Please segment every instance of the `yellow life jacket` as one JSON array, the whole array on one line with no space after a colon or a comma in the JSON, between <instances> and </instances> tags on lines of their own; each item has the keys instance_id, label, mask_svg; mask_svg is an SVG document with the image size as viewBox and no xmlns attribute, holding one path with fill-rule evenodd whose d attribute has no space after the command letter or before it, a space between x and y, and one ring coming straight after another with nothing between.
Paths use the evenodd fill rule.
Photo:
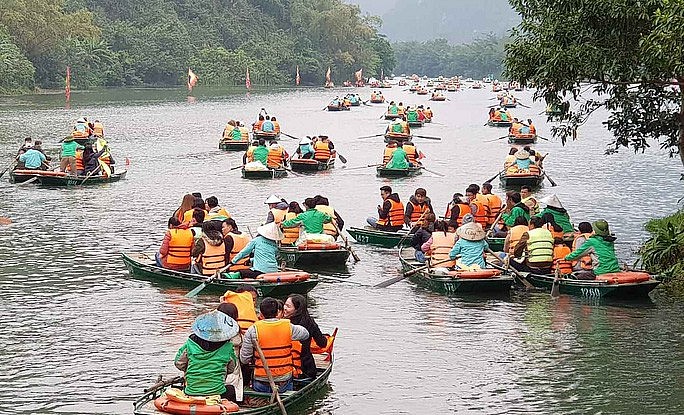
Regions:
<instances>
[{"instance_id":1,"label":"yellow life jacket","mask_svg":"<svg viewBox=\"0 0 684 415\"><path fill-rule=\"evenodd\" d=\"M456 240L456 233L446 233L442 231L436 231L432 233L431 256L430 260L432 264L449 259L449 254L454 245ZM455 260L439 264L440 267L451 267L455 266Z\"/></svg>"},{"instance_id":2,"label":"yellow life jacket","mask_svg":"<svg viewBox=\"0 0 684 415\"><path fill-rule=\"evenodd\" d=\"M527 254L528 252L527 262L532 265L536 263L553 262L554 242L553 236L547 229L541 228L535 228L527 232L529 236L527 243Z\"/></svg>"},{"instance_id":3,"label":"yellow life jacket","mask_svg":"<svg viewBox=\"0 0 684 415\"><path fill-rule=\"evenodd\" d=\"M323 233L333 236L335 239L338 235L338 234L332 222L336 220L335 211L331 206L323 205L316 205L315 209L328 215L332 218L332 221L323 224Z\"/></svg>"}]
</instances>

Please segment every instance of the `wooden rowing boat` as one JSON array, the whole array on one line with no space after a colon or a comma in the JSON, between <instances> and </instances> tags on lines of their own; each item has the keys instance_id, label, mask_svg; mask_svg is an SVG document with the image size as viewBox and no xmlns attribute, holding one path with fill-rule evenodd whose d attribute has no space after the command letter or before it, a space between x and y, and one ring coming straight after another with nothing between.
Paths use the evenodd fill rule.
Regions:
<instances>
[{"instance_id":1,"label":"wooden rowing boat","mask_svg":"<svg viewBox=\"0 0 684 415\"><path fill-rule=\"evenodd\" d=\"M446 99L446 97L441 95L437 96L433 96L429 99L432 101L445 101Z\"/></svg>"},{"instance_id":2,"label":"wooden rowing boat","mask_svg":"<svg viewBox=\"0 0 684 415\"><path fill-rule=\"evenodd\" d=\"M253 131L253 139L256 140L263 139L267 142L271 140L279 140L280 136L280 132L271 132L257 131Z\"/></svg>"},{"instance_id":3,"label":"wooden rowing boat","mask_svg":"<svg viewBox=\"0 0 684 415\"><path fill-rule=\"evenodd\" d=\"M292 170L298 172L315 172L327 170L334 168L335 158L330 158L327 162L322 161L318 161L313 159L308 159L294 158L290 160L290 165Z\"/></svg>"},{"instance_id":4,"label":"wooden rowing boat","mask_svg":"<svg viewBox=\"0 0 684 415\"><path fill-rule=\"evenodd\" d=\"M540 187L545 177L545 173L542 169L540 173L513 173L501 172L499 176L502 186L506 188L518 188L525 185L533 188Z\"/></svg>"},{"instance_id":5,"label":"wooden rowing boat","mask_svg":"<svg viewBox=\"0 0 684 415\"><path fill-rule=\"evenodd\" d=\"M384 138L385 143L388 143L393 140L398 142L401 143L401 142L410 140L414 137L410 134L398 133L389 132L391 133L385 133Z\"/></svg>"},{"instance_id":6,"label":"wooden rowing boat","mask_svg":"<svg viewBox=\"0 0 684 415\"><path fill-rule=\"evenodd\" d=\"M249 140L223 140L219 142L219 149L226 151L246 151L249 146Z\"/></svg>"},{"instance_id":7,"label":"wooden rowing boat","mask_svg":"<svg viewBox=\"0 0 684 415\"><path fill-rule=\"evenodd\" d=\"M293 407L315 399L319 399L323 396L322 391L328 387L328 379L332 371L334 359L334 351L324 355L314 354L317 370L317 375L311 382L294 379L294 390L280 393L283 404L287 410ZM244 392L244 405L236 412L230 412L231 414L244 415L272 415L281 413L277 402L270 403L272 397L271 393L259 393L246 388ZM139 398L134 401L134 415L156 415L169 414L157 410L154 404L155 399L162 397L165 390L171 387L183 389L184 385L182 377L168 382L160 382ZM217 408L217 414L221 414L221 409ZM187 413L195 413L193 409Z\"/></svg>"},{"instance_id":8,"label":"wooden rowing boat","mask_svg":"<svg viewBox=\"0 0 684 415\"><path fill-rule=\"evenodd\" d=\"M269 179L284 178L289 174L285 168L281 168L273 169L269 168L266 170L247 170L243 167L241 171L242 173L242 178L249 179L257 179L255 180Z\"/></svg>"},{"instance_id":9,"label":"wooden rowing boat","mask_svg":"<svg viewBox=\"0 0 684 415\"><path fill-rule=\"evenodd\" d=\"M408 235L408 231L392 232L384 231L368 227L364 228L349 227L346 231L357 243L373 245L388 248L395 248L401 244L406 246L410 245L412 235Z\"/></svg>"},{"instance_id":10,"label":"wooden rowing boat","mask_svg":"<svg viewBox=\"0 0 684 415\"><path fill-rule=\"evenodd\" d=\"M410 127L423 127L425 120L417 120L413 121L408 121L409 128Z\"/></svg>"},{"instance_id":11,"label":"wooden rowing boat","mask_svg":"<svg viewBox=\"0 0 684 415\"><path fill-rule=\"evenodd\" d=\"M328 111L349 111L350 109L350 107L343 105L338 106L336 105L328 105L327 108Z\"/></svg>"},{"instance_id":12,"label":"wooden rowing boat","mask_svg":"<svg viewBox=\"0 0 684 415\"><path fill-rule=\"evenodd\" d=\"M492 251L499 252L503 252L505 240L505 238L502 238L488 237L487 240L489 247Z\"/></svg>"},{"instance_id":13,"label":"wooden rowing boat","mask_svg":"<svg viewBox=\"0 0 684 415\"><path fill-rule=\"evenodd\" d=\"M21 183L33 179L39 184L45 186L64 187L80 185L91 185L116 182L126 177L127 169L109 176L105 176L97 174L76 176L57 171L29 170L15 170L10 173L10 180L14 183Z\"/></svg>"},{"instance_id":14,"label":"wooden rowing boat","mask_svg":"<svg viewBox=\"0 0 684 415\"><path fill-rule=\"evenodd\" d=\"M206 280L207 276L157 267L154 259L143 253L123 253L122 258L131 276L135 278L158 283L164 283L193 288ZM229 289L234 290L241 285L250 285L257 289L259 296L285 297L293 293L305 294L312 290L319 282L317 276L313 275L310 279L290 282L268 282L257 279L237 279L219 278L209 283L205 289L212 293L222 293Z\"/></svg>"},{"instance_id":15,"label":"wooden rowing boat","mask_svg":"<svg viewBox=\"0 0 684 415\"><path fill-rule=\"evenodd\" d=\"M600 280L580 280L564 277L559 279L559 293L564 294L590 298L599 298L629 300L644 298L661 283L650 275L649 278L641 281L619 283L612 283L608 281ZM536 287L550 291L553 285L554 275L546 275L529 273L526 278Z\"/></svg>"},{"instance_id":16,"label":"wooden rowing boat","mask_svg":"<svg viewBox=\"0 0 684 415\"><path fill-rule=\"evenodd\" d=\"M385 98L383 97L378 98L370 99L370 102L373 103L380 104L385 102Z\"/></svg>"},{"instance_id":17,"label":"wooden rowing boat","mask_svg":"<svg viewBox=\"0 0 684 415\"><path fill-rule=\"evenodd\" d=\"M506 108L516 108L517 106L517 102L508 102L510 103L502 104L501 103L501 107Z\"/></svg>"},{"instance_id":18,"label":"wooden rowing boat","mask_svg":"<svg viewBox=\"0 0 684 415\"><path fill-rule=\"evenodd\" d=\"M497 270L489 269L473 272L448 271L444 268L418 271L407 278L418 285L441 294L450 295L470 294L475 295L508 295L515 279L509 274L503 274ZM407 273L425 265L417 261L414 256L414 248L401 248L399 255L403 273Z\"/></svg>"},{"instance_id":19,"label":"wooden rowing boat","mask_svg":"<svg viewBox=\"0 0 684 415\"><path fill-rule=\"evenodd\" d=\"M413 177L418 175L422 173L422 167L410 167L406 169L399 169L387 168L380 166L376 168L377 172L377 176L380 177L394 178L405 177Z\"/></svg>"},{"instance_id":20,"label":"wooden rowing boat","mask_svg":"<svg viewBox=\"0 0 684 415\"><path fill-rule=\"evenodd\" d=\"M403 116L399 114L396 114L386 113L384 117L386 121L387 120L394 120Z\"/></svg>"},{"instance_id":21,"label":"wooden rowing boat","mask_svg":"<svg viewBox=\"0 0 684 415\"><path fill-rule=\"evenodd\" d=\"M511 121L497 121L489 120L487 123L488 126L493 127L509 127L513 124L512 123Z\"/></svg>"},{"instance_id":22,"label":"wooden rowing boat","mask_svg":"<svg viewBox=\"0 0 684 415\"><path fill-rule=\"evenodd\" d=\"M537 142L537 135L535 134L516 134L518 135L509 134L508 137L508 142L512 144L532 144Z\"/></svg>"},{"instance_id":23,"label":"wooden rowing boat","mask_svg":"<svg viewBox=\"0 0 684 415\"><path fill-rule=\"evenodd\" d=\"M301 250L295 246L280 246L278 253L280 261L285 261L288 267L304 267L308 266L321 267L344 267L350 255L350 251L343 247L337 249L323 250Z\"/></svg>"}]
</instances>

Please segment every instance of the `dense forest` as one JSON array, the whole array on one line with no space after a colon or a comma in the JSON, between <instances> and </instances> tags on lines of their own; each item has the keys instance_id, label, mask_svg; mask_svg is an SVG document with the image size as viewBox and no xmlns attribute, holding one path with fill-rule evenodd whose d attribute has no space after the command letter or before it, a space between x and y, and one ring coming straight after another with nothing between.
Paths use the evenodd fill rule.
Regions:
<instances>
[{"instance_id":1,"label":"dense forest","mask_svg":"<svg viewBox=\"0 0 684 415\"><path fill-rule=\"evenodd\" d=\"M413 73L435 77L441 75L447 76L456 75L471 77L475 79L490 75L499 78L503 69L504 46L508 38L497 37L493 34L489 34L466 44L451 44L445 39L439 39L423 42L401 42L393 44L397 65L394 72L399 74L403 73L408 74Z\"/></svg>"},{"instance_id":2,"label":"dense forest","mask_svg":"<svg viewBox=\"0 0 684 415\"><path fill-rule=\"evenodd\" d=\"M66 65L71 67L73 88L88 88L102 86L176 85L183 83L189 66L198 74L202 85L230 85L244 83L245 71L248 66L253 84L277 84L292 83L298 65L303 84L322 84L326 69L331 66L334 80L350 79L356 70L363 67L365 76L377 76L382 70L389 74L396 64L390 44L378 31L380 20L370 16L362 16L357 6L344 4L339 0L2 0L0 7L0 93L18 93L40 88L63 88Z\"/></svg>"}]
</instances>

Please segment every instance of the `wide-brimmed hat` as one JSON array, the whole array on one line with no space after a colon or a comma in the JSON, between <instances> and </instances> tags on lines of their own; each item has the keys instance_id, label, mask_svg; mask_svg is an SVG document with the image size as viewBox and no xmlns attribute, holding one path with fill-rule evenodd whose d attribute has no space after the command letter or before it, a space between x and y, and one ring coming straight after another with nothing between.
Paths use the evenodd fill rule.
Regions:
<instances>
[{"instance_id":1,"label":"wide-brimmed hat","mask_svg":"<svg viewBox=\"0 0 684 415\"><path fill-rule=\"evenodd\" d=\"M237 322L232 318L217 310L198 316L193 323L191 328L193 333L200 338L207 341L216 342L220 342L229 340L239 332L240 328Z\"/></svg>"},{"instance_id":2,"label":"wide-brimmed hat","mask_svg":"<svg viewBox=\"0 0 684 415\"><path fill-rule=\"evenodd\" d=\"M308 138L302 138L299 143L299 145L306 145L311 144L311 140Z\"/></svg>"},{"instance_id":3,"label":"wide-brimmed hat","mask_svg":"<svg viewBox=\"0 0 684 415\"><path fill-rule=\"evenodd\" d=\"M276 150L280 148L280 145L276 143L274 143L270 145L269 148L273 149L277 149Z\"/></svg>"},{"instance_id":4,"label":"wide-brimmed hat","mask_svg":"<svg viewBox=\"0 0 684 415\"><path fill-rule=\"evenodd\" d=\"M522 160L527 159L531 156L530 155L527 151L523 150L520 150L515 153L515 157L518 159Z\"/></svg>"},{"instance_id":5,"label":"wide-brimmed hat","mask_svg":"<svg viewBox=\"0 0 684 415\"><path fill-rule=\"evenodd\" d=\"M80 118L75 122L80 123L86 123L86 122L85 118L81 117L83 118Z\"/></svg>"},{"instance_id":6,"label":"wide-brimmed hat","mask_svg":"<svg viewBox=\"0 0 684 415\"><path fill-rule=\"evenodd\" d=\"M264 203L267 204L276 204L281 202L282 201L281 198L273 194L269 196Z\"/></svg>"},{"instance_id":7,"label":"wide-brimmed hat","mask_svg":"<svg viewBox=\"0 0 684 415\"><path fill-rule=\"evenodd\" d=\"M539 202L547 205L548 206L563 209L563 208L562 204L558 198L555 194L554 194L547 196L539 200Z\"/></svg>"},{"instance_id":8,"label":"wide-brimmed hat","mask_svg":"<svg viewBox=\"0 0 684 415\"><path fill-rule=\"evenodd\" d=\"M274 222L272 222L261 226L257 228L257 233L263 237L273 241L281 241L284 237L283 233L280 228L279 225Z\"/></svg>"},{"instance_id":9,"label":"wide-brimmed hat","mask_svg":"<svg viewBox=\"0 0 684 415\"><path fill-rule=\"evenodd\" d=\"M595 235L605 237L610 236L609 223L605 220L601 219L596 221L592 223L592 228L594 232Z\"/></svg>"},{"instance_id":10,"label":"wide-brimmed hat","mask_svg":"<svg viewBox=\"0 0 684 415\"><path fill-rule=\"evenodd\" d=\"M68 136L62 141L66 142L70 142L75 140L74 139L72 136Z\"/></svg>"},{"instance_id":11,"label":"wide-brimmed hat","mask_svg":"<svg viewBox=\"0 0 684 415\"><path fill-rule=\"evenodd\" d=\"M485 232L480 224L474 222L470 222L458 228L456 232L459 237L465 240L470 241L477 241L484 240L486 236Z\"/></svg>"}]
</instances>

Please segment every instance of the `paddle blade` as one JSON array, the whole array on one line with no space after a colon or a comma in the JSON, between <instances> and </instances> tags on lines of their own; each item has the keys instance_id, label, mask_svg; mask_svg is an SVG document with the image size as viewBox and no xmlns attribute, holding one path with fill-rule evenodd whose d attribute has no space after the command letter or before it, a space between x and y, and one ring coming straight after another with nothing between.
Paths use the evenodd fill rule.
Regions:
<instances>
[{"instance_id":1,"label":"paddle blade","mask_svg":"<svg viewBox=\"0 0 684 415\"><path fill-rule=\"evenodd\" d=\"M184 296L187 298L192 298L196 296L206 287L207 283L205 282L202 283L194 289L189 292Z\"/></svg>"},{"instance_id":2,"label":"paddle blade","mask_svg":"<svg viewBox=\"0 0 684 415\"><path fill-rule=\"evenodd\" d=\"M377 288L385 288L389 286L406 278L408 278L406 274L400 276L392 278L375 285L374 287Z\"/></svg>"},{"instance_id":3,"label":"paddle blade","mask_svg":"<svg viewBox=\"0 0 684 415\"><path fill-rule=\"evenodd\" d=\"M342 155L338 153L337 152L337 156L342 162L342 163L346 164L347 163L347 159Z\"/></svg>"}]
</instances>

